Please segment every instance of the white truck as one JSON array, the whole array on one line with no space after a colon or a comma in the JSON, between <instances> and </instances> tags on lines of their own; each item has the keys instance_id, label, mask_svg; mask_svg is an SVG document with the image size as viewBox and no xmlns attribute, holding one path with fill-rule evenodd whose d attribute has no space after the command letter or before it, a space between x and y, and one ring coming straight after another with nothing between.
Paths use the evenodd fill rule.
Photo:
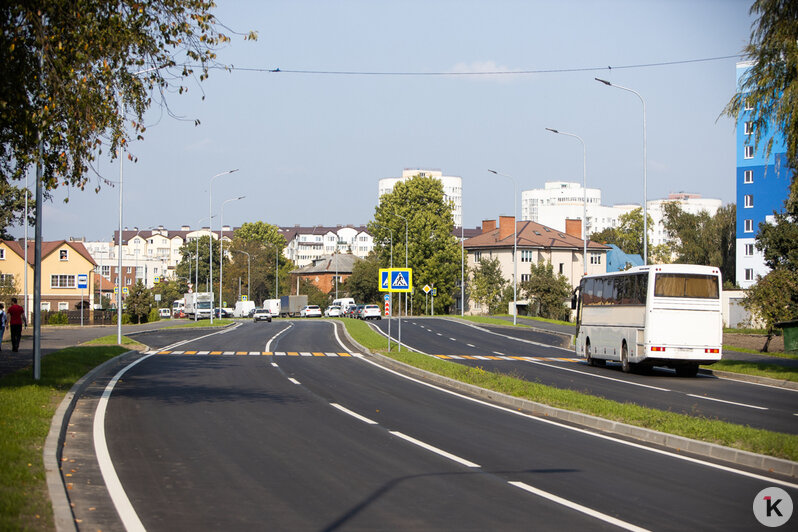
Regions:
<instances>
[{"instance_id":1,"label":"white truck","mask_svg":"<svg viewBox=\"0 0 798 532\"><path fill-rule=\"evenodd\" d=\"M272 317L279 317L280 313L281 305L281 299L266 299L263 303L263 308L268 311Z\"/></svg>"},{"instance_id":2,"label":"white truck","mask_svg":"<svg viewBox=\"0 0 798 532\"><path fill-rule=\"evenodd\" d=\"M238 318L245 318L249 317L249 313L256 308L255 301L237 301L234 308L233 313L233 317Z\"/></svg>"},{"instance_id":3,"label":"white truck","mask_svg":"<svg viewBox=\"0 0 798 532\"><path fill-rule=\"evenodd\" d=\"M208 319L211 317L214 295L212 292L193 292L184 294L185 306L185 313L187 318L192 319Z\"/></svg>"}]
</instances>

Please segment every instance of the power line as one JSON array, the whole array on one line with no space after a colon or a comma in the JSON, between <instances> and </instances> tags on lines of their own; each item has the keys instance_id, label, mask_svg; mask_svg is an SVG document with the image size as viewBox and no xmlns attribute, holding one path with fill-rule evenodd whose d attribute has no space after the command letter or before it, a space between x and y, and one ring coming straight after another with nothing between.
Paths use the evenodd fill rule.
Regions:
<instances>
[{"instance_id":1,"label":"power line","mask_svg":"<svg viewBox=\"0 0 798 532\"><path fill-rule=\"evenodd\" d=\"M615 66L595 67L562 68L552 69L483 71L479 72L467 71L428 72L410 71L346 71L324 70L308 70L275 68L226 66L210 67L234 71L284 74L361 76L493 76L551 74L558 73L592 72L646 68L719 61L731 59L741 59L743 54L665 62L636 64Z\"/></svg>"}]
</instances>

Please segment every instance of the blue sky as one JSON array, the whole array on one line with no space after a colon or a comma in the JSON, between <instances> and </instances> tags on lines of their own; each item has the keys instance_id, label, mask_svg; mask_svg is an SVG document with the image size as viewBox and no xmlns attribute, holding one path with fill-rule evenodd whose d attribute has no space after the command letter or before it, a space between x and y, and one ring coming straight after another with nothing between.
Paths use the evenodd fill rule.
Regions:
<instances>
[{"instance_id":1,"label":"blue sky","mask_svg":"<svg viewBox=\"0 0 798 532\"><path fill-rule=\"evenodd\" d=\"M475 227L484 219L513 214L513 190L510 181L488 173L488 167L515 177L520 190L542 187L546 180L582 181L582 149L577 140L545 131L546 126L582 136L587 146L587 186L601 188L603 204L641 203L643 162L642 107L635 95L597 83L596 76L639 91L647 101L648 199L683 191L734 202L735 162L734 122L719 116L735 89L735 58L652 67L622 67L739 55L751 33L750 1L723 0L491 1L220 1L216 14L225 25L242 32L256 30L260 38L253 43L238 37L218 55L222 62L245 68L371 72L452 72L565 70L598 67L602 70L489 76L340 75L213 71L209 80L170 101L172 112L192 120L179 121L151 110L145 139L132 145L139 162L124 164L124 226L133 227L196 225L208 212L208 183L212 175L237 167L240 171L213 181L214 214L225 199L246 195L245 199L225 206L225 225L260 220L277 225L364 224L373 217L379 178L397 176L407 167L435 168L463 178L464 226ZM85 191L60 189L45 209L44 239L82 237L109 240L118 223L118 189L105 186L97 195L90 185ZM98 167L105 177L118 180L119 163L103 160Z\"/></svg>"}]
</instances>

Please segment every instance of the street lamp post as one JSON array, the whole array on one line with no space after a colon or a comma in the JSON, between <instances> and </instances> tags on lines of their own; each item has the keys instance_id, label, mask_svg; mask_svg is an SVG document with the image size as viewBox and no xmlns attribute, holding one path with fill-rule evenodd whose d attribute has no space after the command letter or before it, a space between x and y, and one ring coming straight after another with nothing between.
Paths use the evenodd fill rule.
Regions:
<instances>
[{"instance_id":1,"label":"street lamp post","mask_svg":"<svg viewBox=\"0 0 798 532\"><path fill-rule=\"evenodd\" d=\"M212 218L212 184L214 179L221 176L236 172L239 169L232 169L212 176L209 181L209 218ZM210 235L209 244L209 287L211 288L210 292L213 293L212 282L212 259L213 255L212 248L212 225L209 220ZM210 323L213 324L213 309L214 305L212 303L211 308L211 312Z\"/></svg>"},{"instance_id":2,"label":"street lamp post","mask_svg":"<svg viewBox=\"0 0 798 532\"><path fill-rule=\"evenodd\" d=\"M640 93L632 89L618 85L602 79L594 78L595 80L608 86L617 88L634 94L641 100L643 115L643 248L643 257L644 265L647 265L647 242L648 238L647 227L647 151L646 128L646 106L645 101Z\"/></svg>"},{"instance_id":3,"label":"street lamp post","mask_svg":"<svg viewBox=\"0 0 798 532\"><path fill-rule=\"evenodd\" d=\"M395 210L394 212L396 216L401 218L405 221L406 229L405 254L405 268L408 269L408 219L400 214ZM399 314L398 342L399 346L399 350L401 350L401 311ZM405 293L405 316L407 316L407 293ZM400 300L400 308L401 306L401 299ZM399 297L401 298L401 292Z\"/></svg>"},{"instance_id":4,"label":"street lamp post","mask_svg":"<svg viewBox=\"0 0 798 532\"><path fill-rule=\"evenodd\" d=\"M231 202L241 200L247 196L240 196L240 197L228 199L223 202L220 209L220 269L219 292L219 301L220 317L221 319L222 298L223 263L223 211L225 204ZM214 312L212 308L212 316Z\"/></svg>"},{"instance_id":5,"label":"street lamp post","mask_svg":"<svg viewBox=\"0 0 798 532\"><path fill-rule=\"evenodd\" d=\"M490 169L488 171L494 174L508 178L513 182L514 190L514 235L513 258L512 256L513 264L513 324L517 325L517 242L517 181L512 177Z\"/></svg>"},{"instance_id":6,"label":"street lamp post","mask_svg":"<svg viewBox=\"0 0 798 532\"><path fill-rule=\"evenodd\" d=\"M247 256L248 260L248 281L247 290L248 302L250 299L250 289L251 279L250 272L251 274L250 265L250 254L247 252L240 250L234 250L234 251L245 254Z\"/></svg>"},{"instance_id":7,"label":"street lamp post","mask_svg":"<svg viewBox=\"0 0 798 532\"><path fill-rule=\"evenodd\" d=\"M388 333L388 350L390 353L391 347L391 319L393 310L392 301L392 294L393 293L389 292L389 300L391 304L389 308ZM390 236L390 268L393 268L393 233L391 228L387 226L382 224L374 223L375 226L379 226L389 230Z\"/></svg>"},{"instance_id":8,"label":"street lamp post","mask_svg":"<svg viewBox=\"0 0 798 532\"><path fill-rule=\"evenodd\" d=\"M586 212L587 200L586 177L586 147L584 141L580 136L550 128L544 128L553 133L572 137L577 139L582 143L583 151L583 213L582 228L583 250L583 275L587 275L587 217Z\"/></svg>"}]
</instances>

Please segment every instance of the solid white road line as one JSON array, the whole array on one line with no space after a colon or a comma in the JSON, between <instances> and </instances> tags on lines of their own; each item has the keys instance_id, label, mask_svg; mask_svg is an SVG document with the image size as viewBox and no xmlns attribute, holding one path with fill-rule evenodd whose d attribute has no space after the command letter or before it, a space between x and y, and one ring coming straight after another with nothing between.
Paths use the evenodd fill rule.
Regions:
<instances>
[{"instance_id":1,"label":"solid white road line","mask_svg":"<svg viewBox=\"0 0 798 532\"><path fill-rule=\"evenodd\" d=\"M525 359L527 362L555 369L577 373L581 375L595 378L609 380L623 384L641 387L666 392L673 392L673 390L644 384L623 379L619 379L602 375L592 373L549 364L529 359Z\"/></svg>"},{"instance_id":2,"label":"solid white road line","mask_svg":"<svg viewBox=\"0 0 798 532\"><path fill-rule=\"evenodd\" d=\"M293 378L289 377L288 380L293 383L297 385L300 385L300 382L297 380Z\"/></svg>"},{"instance_id":3,"label":"solid white road line","mask_svg":"<svg viewBox=\"0 0 798 532\"><path fill-rule=\"evenodd\" d=\"M761 410L769 410L769 408L741 403L725 400L704 396L693 394L686 394L687 396L702 399L724 403L743 407Z\"/></svg>"},{"instance_id":4,"label":"solid white road line","mask_svg":"<svg viewBox=\"0 0 798 532\"><path fill-rule=\"evenodd\" d=\"M117 475L108 450L104 429L105 425L105 415L109 398L117 382L128 370L153 355L146 355L123 368L115 375L107 385L98 403L93 422L93 435L95 452L106 487L123 525L127 531L146 531L130 501Z\"/></svg>"},{"instance_id":5,"label":"solid white road line","mask_svg":"<svg viewBox=\"0 0 798 532\"><path fill-rule=\"evenodd\" d=\"M481 467L479 465L428 444L397 431L388 431L393 435L403 439L420 447L468 467L477 468Z\"/></svg>"},{"instance_id":6,"label":"solid white road line","mask_svg":"<svg viewBox=\"0 0 798 532\"><path fill-rule=\"evenodd\" d=\"M366 417L356 413L336 403L330 403L333 407L355 418L368 424L377 425L378 423Z\"/></svg>"},{"instance_id":7,"label":"solid white road line","mask_svg":"<svg viewBox=\"0 0 798 532\"><path fill-rule=\"evenodd\" d=\"M509 484L573 510L575 510L623 529L638 532L644 532L648 530L581 505L534 487L522 482L510 481Z\"/></svg>"}]
</instances>

